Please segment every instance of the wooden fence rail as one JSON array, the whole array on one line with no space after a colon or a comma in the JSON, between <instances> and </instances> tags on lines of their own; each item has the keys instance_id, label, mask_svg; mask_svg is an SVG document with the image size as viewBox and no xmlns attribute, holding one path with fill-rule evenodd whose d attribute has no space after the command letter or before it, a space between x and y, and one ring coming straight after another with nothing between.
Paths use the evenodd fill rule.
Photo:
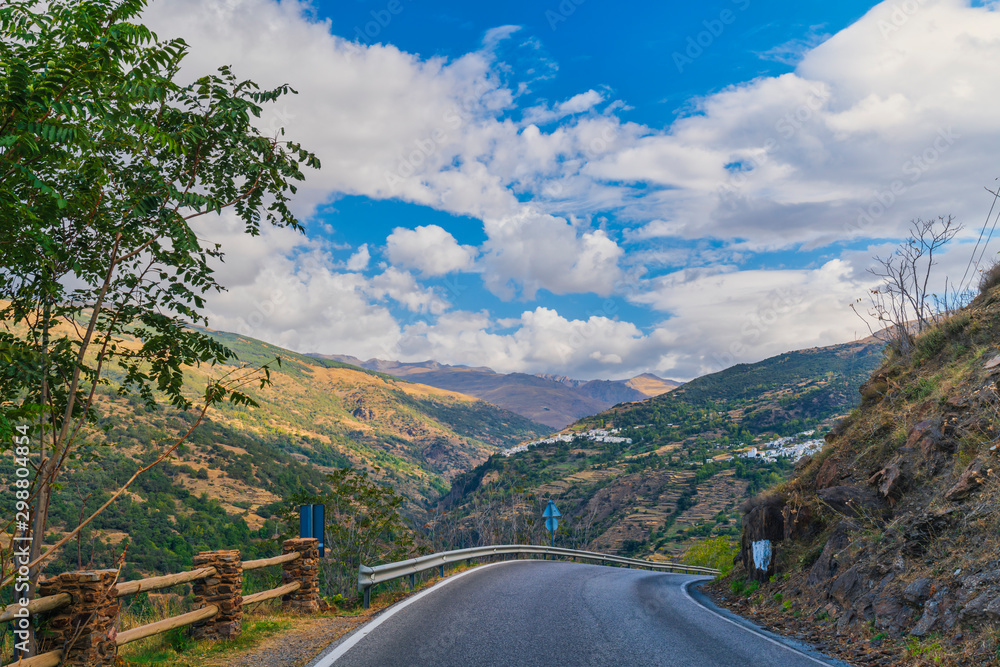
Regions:
<instances>
[{"instance_id":1,"label":"wooden fence rail","mask_svg":"<svg viewBox=\"0 0 1000 667\"><path fill-rule=\"evenodd\" d=\"M51 637L44 640L47 652L11 663L5 667L55 667L62 665L77 667L114 666L119 646L178 628L192 626L192 634L197 638L230 639L241 634L243 606L281 597L283 609L300 612L314 612L319 610L318 572L318 540L313 538L287 540L283 545L282 554L274 557L242 562L238 550L203 552L194 557L194 570L116 584L117 570L85 571L65 573L41 582L38 597L27 605L29 615L43 614ZM144 592L163 589L193 581L196 610L119 633L119 598ZM282 586L243 597L243 571L282 565ZM0 622L19 620L25 611L15 603L0 611Z\"/></svg>"}]
</instances>

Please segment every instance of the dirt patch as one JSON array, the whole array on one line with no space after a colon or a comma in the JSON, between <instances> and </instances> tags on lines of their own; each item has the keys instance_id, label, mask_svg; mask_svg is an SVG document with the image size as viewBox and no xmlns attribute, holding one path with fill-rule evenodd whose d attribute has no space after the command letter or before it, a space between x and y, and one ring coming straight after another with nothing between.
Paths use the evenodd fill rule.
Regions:
<instances>
[{"instance_id":1,"label":"dirt patch","mask_svg":"<svg viewBox=\"0 0 1000 667\"><path fill-rule=\"evenodd\" d=\"M274 665L285 665L289 667L298 667L307 663L331 643L358 627L370 619L370 614L352 617L312 618L297 620L293 628L276 636L268 638L256 647L238 655L228 654L220 661L206 664L221 667L266 667Z\"/></svg>"}]
</instances>

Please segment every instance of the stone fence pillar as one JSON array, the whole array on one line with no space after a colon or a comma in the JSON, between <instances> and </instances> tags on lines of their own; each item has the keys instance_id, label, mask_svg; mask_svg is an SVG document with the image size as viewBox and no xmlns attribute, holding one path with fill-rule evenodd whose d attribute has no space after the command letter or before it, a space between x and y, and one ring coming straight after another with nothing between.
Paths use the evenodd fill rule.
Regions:
<instances>
[{"instance_id":1,"label":"stone fence pillar","mask_svg":"<svg viewBox=\"0 0 1000 667\"><path fill-rule=\"evenodd\" d=\"M192 584L195 597L195 605L199 608L213 604L219 608L219 613L215 616L192 626L192 636L196 639L231 639L241 635L243 610L242 606L243 572L241 556L239 550L222 550L198 553L193 559L194 569L211 566L217 570L215 575L197 580Z\"/></svg>"},{"instance_id":2,"label":"stone fence pillar","mask_svg":"<svg viewBox=\"0 0 1000 667\"><path fill-rule=\"evenodd\" d=\"M119 608L115 584L118 572L113 569L103 570L67 572L40 582L38 590L40 597L66 593L73 599L69 604L55 610L45 617L40 653L56 650L63 650L63 665L77 667L114 666L117 658L116 633L115 629Z\"/></svg>"},{"instance_id":3,"label":"stone fence pillar","mask_svg":"<svg viewBox=\"0 0 1000 667\"><path fill-rule=\"evenodd\" d=\"M282 610L306 613L314 613L319 611L318 558L318 538L300 538L284 541L282 553L300 552L301 556L294 560L282 564L282 585L297 581L301 584L299 589L282 597Z\"/></svg>"}]
</instances>

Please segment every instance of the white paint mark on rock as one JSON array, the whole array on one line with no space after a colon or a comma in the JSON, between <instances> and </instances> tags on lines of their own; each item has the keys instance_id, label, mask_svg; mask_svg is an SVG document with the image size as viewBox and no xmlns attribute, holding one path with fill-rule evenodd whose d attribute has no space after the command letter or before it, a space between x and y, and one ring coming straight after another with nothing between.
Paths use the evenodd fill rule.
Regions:
<instances>
[{"instance_id":1,"label":"white paint mark on rock","mask_svg":"<svg viewBox=\"0 0 1000 667\"><path fill-rule=\"evenodd\" d=\"M752 555L755 568L762 571L767 571L771 561L772 549L770 540L759 540L752 543Z\"/></svg>"}]
</instances>

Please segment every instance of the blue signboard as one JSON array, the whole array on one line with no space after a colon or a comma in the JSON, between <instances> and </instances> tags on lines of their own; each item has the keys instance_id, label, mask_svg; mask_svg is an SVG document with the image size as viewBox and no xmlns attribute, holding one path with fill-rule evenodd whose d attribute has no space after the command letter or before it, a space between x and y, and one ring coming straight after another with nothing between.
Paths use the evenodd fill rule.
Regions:
<instances>
[{"instance_id":1,"label":"blue signboard","mask_svg":"<svg viewBox=\"0 0 1000 667\"><path fill-rule=\"evenodd\" d=\"M550 531L550 546L554 546L554 535L559 526L559 522L558 518L561 514L552 500L549 500L547 505L543 513L543 517L546 519L545 524L546 529Z\"/></svg>"},{"instance_id":2,"label":"blue signboard","mask_svg":"<svg viewBox=\"0 0 1000 667\"><path fill-rule=\"evenodd\" d=\"M549 500L547 505L543 513L543 517L549 518L550 517L558 517L562 516L552 500Z\"/></svg>"},{"instance_id":3,"label":"blue signboard","mask_svg":"<svg viewBox=\"0 0 1000 667\"><path fill-rule=\"evenodd\" d=\"M324 535L325 531L325 506L321 504L316 504L312 505L300 505L300 538L310 538L314 537L318 538L318 544L319 556L323 557L325 553Z\"/></svg>"}]
</instances>

